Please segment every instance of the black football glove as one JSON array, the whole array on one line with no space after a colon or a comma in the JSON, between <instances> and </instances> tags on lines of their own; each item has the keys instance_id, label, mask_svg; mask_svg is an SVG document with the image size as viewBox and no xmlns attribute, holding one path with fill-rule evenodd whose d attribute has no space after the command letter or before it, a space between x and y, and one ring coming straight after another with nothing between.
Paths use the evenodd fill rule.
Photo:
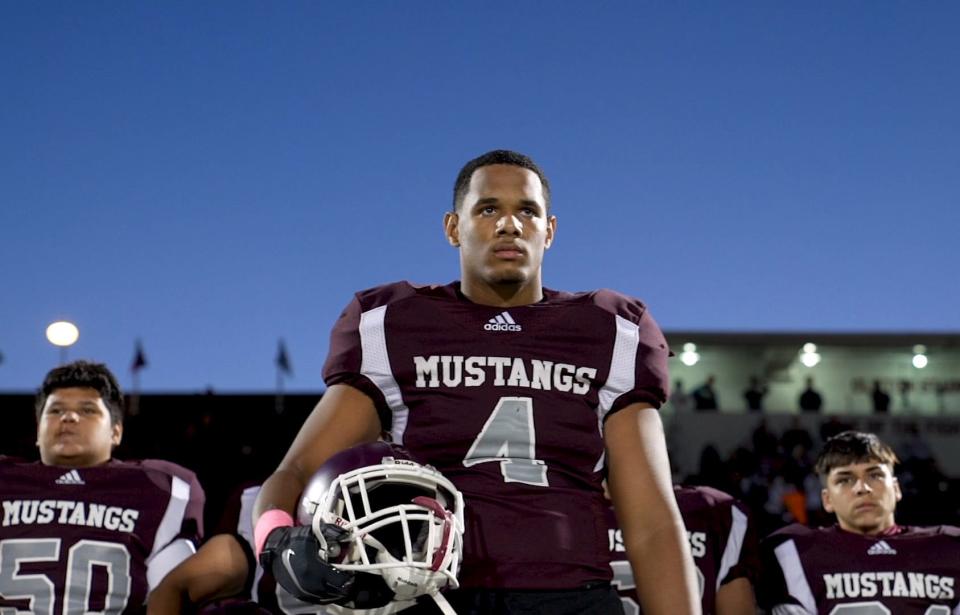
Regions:
<instances>
[{"instance_id":1,"label":"black football glove","mask_svg":"<svg viewBox=\"0 0 960 615\"><path fill-rule=\"evenodd\" d=\"M297 599L306 602L320 604L333 603L350 597L355 575L353 572L340 571L325 561L321 553L321 547L310 526L287 527L275 528L267 537L260 558L260 562L264 569L271 572L278 583Z\"/></svg>"},{"instance_id":2,"label":"black football glove","mask_svg":"<svg viewBox=\"0 0 960 615\"><path fill-rule=\"evenodd\" d=\"M318 540L309 526L275 528L267 537L259 560L264 569L270 571L278 583L292 595L301 601L317 604L336 604L353 608L374 608L387 605L395 596L379 575L361 572L343 571L325 561ZM339 543L347 538L347 532L333 524L324 524L322 530L328 545L328 552L335 557L339 554Z\"/></svg>"}]
</instances>

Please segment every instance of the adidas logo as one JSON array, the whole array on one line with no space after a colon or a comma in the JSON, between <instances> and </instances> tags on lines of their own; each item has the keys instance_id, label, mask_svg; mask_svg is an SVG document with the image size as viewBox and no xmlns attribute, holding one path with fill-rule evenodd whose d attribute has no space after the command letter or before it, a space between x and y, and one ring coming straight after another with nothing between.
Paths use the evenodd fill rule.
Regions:
<instances>
[{"instance_id":1,"label":"adidas logo","mask_svg":"<svg viewBox=\"0 0 960 615\"><path fill-rule=\"evenodd\" d=\"M522 330L521 326L514 321L507 311L505 311L495 317L490 319L483 327L485 331L520 331Z\"/></svg>"},{"instance_id":2,"label":"adidas logo","mask_svg":"<svg viewBox=\"0 0 960 615\"><path fill-rule=\"evenodd\" d=\"M84 485L85 483L80 476L77 470L71 470L58 478L55 482L55 484L62 485Z\"/></svg>"},{"instance_id":3,"label":"adidas logo","mask_svg":"<svg viewBox=\"0 0 960 615\"><path fill-rule=\"evenodd\" d=\"M898 552L890 546L886 541L880 540L868 549L867 554L870 555L894 555Z\"/></svg>"}]
</instances>

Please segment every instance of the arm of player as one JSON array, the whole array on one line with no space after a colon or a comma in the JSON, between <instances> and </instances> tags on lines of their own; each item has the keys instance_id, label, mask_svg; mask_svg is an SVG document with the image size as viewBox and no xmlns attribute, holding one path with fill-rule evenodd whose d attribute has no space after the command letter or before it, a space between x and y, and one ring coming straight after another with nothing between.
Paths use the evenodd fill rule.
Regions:
<instances>
[{"instance_id":1,"label":"arm of player","mask_svg":"<svg viewBox=\"0 0 960 615\"><path fill-rule=\"evenodd\" d=\"M673 494L663 428L659 415L653 407L644 403L634 403L613 414L606 422L604 434L609 472L608 482L614 507L634 576L643 611L648 615L666 615L699 614L701 610L698 596L697 579L682 519Z\"/></svg>"},{"instance_id":2,"label":"arm of player","mask_svg":"<svg viewBox=\"0 0 960 615\"><path fill-rule=\"evenodd\" d=\"M338 570L318 557L319 543L309 527L293 527L293 514L299 497L314 473L331 455L361 443L374 441L380 436L381 424L374 403L366 394L349 385L337 384L330 387L304 424L277 470L263 484L254 507L254 537L256 557L264 568L270 571L281 586L300 600L320 604L360 600L359 593L366 589L355 574Z\"/></svg>"},{"instance_id":3,"label":"arm of player","mask_svg":"<svg viewBox=\"0 0 960 615\"><path fill-rule=\"evenodd\" d=\"M311 414L304 423L287 453L276 470L264 483L258 495L253 512L254 520L259 519L266 511L277 509L293 515L300 495L315 472L329 457L352 446L363 443L376 441L381 431L381 424L373 401L365 394L353 387L343 384L337 384L329 387Z\"/></svg>"},{"instance_id":4,"label":"arm of player","mask_svg":"<svg viewBox=\"0 0 960 615\"><path fill-rule=\"evenodd\" d=\"M757 609L752 585L749 579L744 577L740 577L722 585L716 593L716 615L756 615Z\"/></svg>"},{"instance_id":5,"label":"arm of player","mask_svg":"<svg viewBox=\"0 0 960 615\"><path fill-rule=\"evenodd\" d=\"M185 606L203 604L214 600L239 594L247 587L249 578L254 568L251 558L235 536L228 534L221 534L213 537L193 555L174 568L148 596L147 615L177 615L192 611Z\"/></svg>"}]
</instances>

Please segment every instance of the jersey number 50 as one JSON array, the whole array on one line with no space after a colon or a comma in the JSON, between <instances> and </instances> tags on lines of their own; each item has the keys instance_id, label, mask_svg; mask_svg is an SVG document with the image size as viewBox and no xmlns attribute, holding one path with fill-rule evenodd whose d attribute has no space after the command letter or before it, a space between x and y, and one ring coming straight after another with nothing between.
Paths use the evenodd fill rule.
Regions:
<instances>
[{"instance_id":1,"label":"jersey number 50","mask_svg":"<svg viewBox=\"0 0 960 615\"><path fill-rule=\"evenodd\" d=\"M91 594L92 570L94 565L105 567L109 576L108 591L102 613L109 614L121 613L126 606L131 591L130 556L126 548L120 544L90 540L80 540L70 548L67 555L63 602L61 611L64 615L88 612ZM8 539L0 542L0 599L29 601L28 611L0 606L0 615L14 615L30 613L41 615L53 615L55 602L55 586L53 581L44 574L27 574L19 572L23 564L56 561L60 559L61 539Z\"/></svg>"}]
</instances>

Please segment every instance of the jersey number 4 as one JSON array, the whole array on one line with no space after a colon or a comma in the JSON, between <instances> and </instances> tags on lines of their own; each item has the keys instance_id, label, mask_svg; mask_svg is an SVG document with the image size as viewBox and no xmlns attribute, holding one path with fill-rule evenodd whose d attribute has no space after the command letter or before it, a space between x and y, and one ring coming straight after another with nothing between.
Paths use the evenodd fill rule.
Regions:
<instances>
[{"instance_id":1,"label":"jersey number 4","mask_svg":"<svg viewBox=\"0 0 960 615\"><path fill-rule=\"evenodd\" d=\"M498 462L505 482L517 482L537 486L549 486L547 478L547 467L542 460L536 459L535 448L536 444L532 397L502 397L499 401L471 446L462 464L467 467L483 463Z\"/></svg>"},{"instance_id":2,"label":"jersey number 4","mask_svg":"<svg viewBox=\"0 0 960 615\"><path fill-rule=\"evenodd\" d=\"M93 565L103 566L109 576L109 588L102 613L110 614L123 612L131 592L130 556L125 546L114 543L90 540L79 540L69 550L66 564L65 587L61 612L65 615L89 612ZM38 615L53 615L55 602L55 582L43 574L26 574L20 572L22 565L34 562L54 562L60 559L61 539L8 539L0 542L0 598L12 601L29 601L28 610L0 606L0 615L16 615L30 613Z\"/></svg>"}]
</instances>

